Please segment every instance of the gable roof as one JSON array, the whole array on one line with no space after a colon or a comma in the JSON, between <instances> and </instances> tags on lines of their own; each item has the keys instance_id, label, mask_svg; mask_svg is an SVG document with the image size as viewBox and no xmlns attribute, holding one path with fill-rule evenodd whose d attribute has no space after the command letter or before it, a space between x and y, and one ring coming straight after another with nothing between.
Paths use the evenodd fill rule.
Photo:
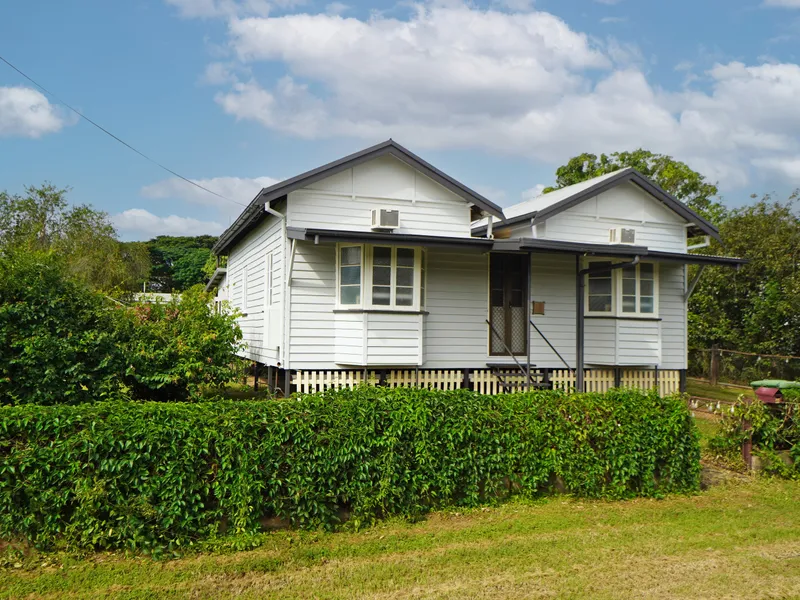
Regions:
<instances>
[{"instance_id":1,"label":"gable roof","mask_svg":"<svg viewBox=\"0 0 800 600\"><path fill-rule=\"evenodd\" d=\"M233 244L256 225L265 216L264 205L271 201L285 196L291 192L350 168L385 155L390 155L422 173L434 181L465 200L498 217L503 219L503 212L501 208L483 196L443 172L391 139L263 189L234 222L220 237L212 250L217 255L226 253Z\"/></svg>"},{"instance_id":2,"label":"gable roof","mask_svg":"<svg viewBox=\"0 0 800 600\"><path fill-rule=\"evenodd\" d=\"M505 221L502 225L510 225L532 219L535 224L575 206L588 199L624 183L633 183L688 222L693 223L699 231L720 240L717 228L649 179L633 168L626 168L615 172L603 175L541 195L535 198L504 209ZM473 228L473 233L482 233L487 227L481 220Z\"/></svg>"}]
</instances>

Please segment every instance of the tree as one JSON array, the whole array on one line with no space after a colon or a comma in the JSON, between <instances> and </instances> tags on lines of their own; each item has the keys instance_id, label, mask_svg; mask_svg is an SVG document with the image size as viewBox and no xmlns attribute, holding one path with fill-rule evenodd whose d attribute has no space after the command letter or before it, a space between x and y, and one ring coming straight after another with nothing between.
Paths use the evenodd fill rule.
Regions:
<instances>
[{"instance_id":1,"label":"tree","mask_svg":"<svg viewBox=\"0 0 800 600\"><path fill-rule=\"evenodd\" d=\"M80 281L100 290L134 290L147 280L149 273L149 258L142 244L120 242L107 214L86 205L69 206L67 199L68 191L47 183L39 187L26 187L24 195L12 195L0 191L0 252L50 252L60 257L67 272Z\"/></svg>"},{"instance_id":2,"label":"tree","mask_svg":"<svg viewBox=\"0 0 800 600\"><path fill-rule=\"evenodd\" d=\"M773 354L800 355L800 218L795 211L797 192L784 202L774 201L768 194L752 205L733 210L719 227L724 246L714 242L709 252L747 258L750 262L734 272L726 268L707 268L690 300L690 346L708 348L714 343L730 349Z\"/></svg>"},{"instance_id":3,"label":"tree","mask_svg":"<svg viewBox=\"0 0 800 600\"><path fill-rule=\"evenodd\" d=\"M204 281L209 281L218 267L223 268L227 267L227 256L218 257L212 254L211 254L204 265L203 270Z\"/></svg>"},{"instance_id":4,"label":"tree","mask_svg":"<svg viewBox=\"0 0 800 600\"><path fill-rule=\"evenodd\" d=\"M184 236L160 236L147 242L153 266L153 270L149 286L155 291L163 292L182 291L205 281L204 272L204 266L212 255L211 249L218 239L214 236L205 235L192 237Z\"/></svg>"},{"instance_id":5,"label":"tree","mask_svg":"<svg viewBox=\"0 0 800 600\"><path fill-rule=\"evenodd\" d=\"M124 369L124 358L116 332L115 312L124 310L107 298L68 276L63 258L51 252L10 250L0 253L0 336L0 404L73 404L116 397L122 388L120 374Z\"/></svg>"},{"instance_id":6,"label":"tree","mask_svg":"<svg viewBox=\"0 0 800 600\"><path fill-rule=\"evenodd\" d=\"M237 324L237 313L226 310L219 311L214 308L213 295L205 292L198 284L166 303L142 304L119 312L122 318L121 337L127 364L124 381L134 397L146 400L176 400L183 401L195 396L206 385L219 386L232 380L236 375L236 352L242 348L242 333Z\"/></svg>"},{"instance_id":7,"label":"tree","mask_svg":"<svg viewBox=\"0 0 800 600\"><path fill-rule=\"evenodd\" d=\"M724 218L725 209L718 199L718 188L699 173L693 170L687 165L667 155L658 154L642 149L638 149L631 152L615 152L609 155L603 154L599 156L588 153L573 157L564 165L556 169L556 185L544 189L546 193L602 175L614 172L624 168L633 167L711 222L718 223Z\"/></svg>"}]
</instances>

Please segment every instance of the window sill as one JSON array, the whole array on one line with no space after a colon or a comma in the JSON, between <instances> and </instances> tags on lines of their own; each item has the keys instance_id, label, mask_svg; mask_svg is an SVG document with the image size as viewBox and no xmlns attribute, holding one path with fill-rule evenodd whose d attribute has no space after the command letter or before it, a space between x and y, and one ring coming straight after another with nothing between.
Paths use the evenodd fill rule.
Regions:
<instances>
[{"instance_id":1,"label":"window sill","mask_svg":"<svg viewBox=\"0 0 800 600\"><path fill-rule=\"evenodd\" d=\"M356 308L349 309L339 308L335 308L332 313L339 314L362 314L366 313L379 314L396 314L419 315L425 315L429 314L428 311L423 310L405 309L391 309L393 308L380 309L368 308L370 309Z\"/></svg>"},{"instance_id":2,"label":"window sill","mask_svg":"<svg viewBox=\"0 0 800 600\"><path fill-rule=\"evenodd\" d=\"M584 319L596 319L619 320L644 321L662 321L662 319L658 317L632 316L603 315L596 315L585 315Z\"/></svg>"}]
</instances>

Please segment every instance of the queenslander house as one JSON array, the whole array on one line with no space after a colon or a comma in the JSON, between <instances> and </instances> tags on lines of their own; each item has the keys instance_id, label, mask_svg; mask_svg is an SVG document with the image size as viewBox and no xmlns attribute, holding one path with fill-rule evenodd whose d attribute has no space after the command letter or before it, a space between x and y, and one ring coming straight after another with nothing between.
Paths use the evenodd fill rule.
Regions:
<instances>
[{"instance_id":1,"label":"queenslander house","mask_svg":"<svg viewBox=\"0 0 800 600\"><path fill-rule=\"evenodd\" d=\"M503 209L390 139L262 190L220 238L213 251L228 258L226 269L218 269L208 286L238 311L246 347L241 356L254 362L271 387L285 391L311 391L369 381L389 385L416 385L448 389L466 387L487 393L557 386L599 392L614 386L657 387L663 394L683 389L687 364L687 302L706 265L739 266L744 260L693 253L720 235L715 227L634 169L622 169Z\"/></svg>"}]
</instances>

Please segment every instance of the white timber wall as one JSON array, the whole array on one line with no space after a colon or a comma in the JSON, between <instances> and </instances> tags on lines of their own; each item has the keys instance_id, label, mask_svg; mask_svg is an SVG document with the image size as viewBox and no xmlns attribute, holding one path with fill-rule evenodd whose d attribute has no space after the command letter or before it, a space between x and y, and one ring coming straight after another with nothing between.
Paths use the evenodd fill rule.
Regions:
<instances>
[{"instance_id":1,"label":"white timber wall","mask_svg":"<svg viewBox=\"0 0 800 600\"><path fill-rule=\"evenodd\" d=\"M228 260L226 283L228 288L227 292L232 306L244 314L238 321L246 347L240 356L269 365L276 365L281 359L283 323L283 276L285 237L282 221L274 216L268 216L251 231L231 250Z\"/></svg>"},{"instance_id":2,"label":"white timber wall","mask_svg":"<svg viewBox=\"0 0 800 600\"><path fill-rule=\"evenodd\" d=\"M429 313L424 317L425 345L425 368L485 368L488 360L488 327L485 321L488 317L488 254L475 251L463 251L447 249L430 248L427 257L427 290L426 309Z\"/></svg>"},{"instance_id":3,"label":"white timber wall","mask_svg":"<svg viewBox=\"0 0 800 600\"><path fill-rule=\"evenodd\" d=\"M400 210L400 227L395 231L401 234L470 237L470 208L466 201L399 160L389 156L383 156L319 181L289 194L288 225L292 227L331 229L371 232L371 210L378 208Z\"/></svg>"},{"instance_id":4,"label":"white timber wall","mask_svg":"<svg viewBox=\"0 0 800 600\"><path fill-rule=\"evenodd\" d=\"M290 369L336 369L357 366L421 366L423 349L423 315L398 312L394 314L378 311L336 310L336 246L332 244L315 245L311 242L297 242L290 291Z\"/></svg>"},{"instance_id":5,"label":"white timber wall","mask_svg":"<svg viewBox=\"0 0 800 600\"><path fill-rule=\"evenodd\" d=\"M427 297L425 315L335 311L335 245L298 241L291 283L291 368L299 370L330 370L361 366L419 366L432 369L485 368L487 362L513 362L508 357L489 357L486 319L488 314L488 254L473 251L433 248L427 249ZM586 319L586 366L657 366L663 369L684 369L686 362L686 316L683 298L684 272L682 265L660 264L659 269L659 321L619 319ZM545 314L531 317L573 369L575 365L575 257L534 253L531 268L531 299L545 302ZM531 327L531 362L541 368L561 369L563 363Z\"/></svg>"},{"instance_id":6,"label":"white timber wall","mask_svg":"<svg viewBox=\"0 0 800 600\"><path fill-rule=\"evenodd\" d=\"M579 242L608 243L610 228L619 227L632 228L636 230L636 245L644 246L654 250L674 252L686 252L687 243L685 221L635 185L626 183L589 199L546 220L546 238Z\"/></svg>"}]
</instances>

